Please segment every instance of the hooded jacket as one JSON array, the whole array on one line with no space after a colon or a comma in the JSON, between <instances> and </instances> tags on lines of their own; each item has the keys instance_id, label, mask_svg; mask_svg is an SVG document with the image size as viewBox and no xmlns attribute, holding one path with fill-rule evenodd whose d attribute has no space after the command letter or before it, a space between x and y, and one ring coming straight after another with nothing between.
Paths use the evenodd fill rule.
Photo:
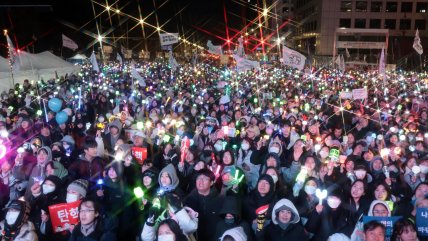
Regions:
<instances>
[{"instance_id":1,"label":"hooded jacket","mask_svg":"<svg viewBox=\"0 0 428 241\"><path fill-rule=\"evenodd\" d=\"M158 180L160 187L160 189L164 191L165 192L169 192L173 191L178 187L179 183L179 179L177 175L175 167L171 164L168 164L167 166L163 168L159 174ZM162 186L161 180L161 176L165 171L168 175L171 181L171 184L167 186Z\"/></svg>"},{"instance_id":2,"label":"hooded jacket","mask_svg":"<svg viewBox=\"0 0 428 241\"><path fill-rule=\"evenodd\" d=\"M28 221L22 225L17 236L12 240L17 241L38 241L38 237L35 231L35 228L32 222ZM5 222L4 220L0 222L0 239L1 238L3 238L1 234L1 230L2 232L4 230Z\"/></svg>"},{"instance_id":3,"label":"hooded jacket","mask_svg":"<svg viewBox=\"0 0 428 241\"><path fill-rule=\"evenodd\" d=\"M220 239L221 241L225 238L223 237L229 236L234 237L232 238L236 241L246 241L248 240L247 236L244 231L242 227L237 227L230 229L225 232L224 233L221 237Z\"/></svg>"},{"instance_id":4,"label":"hooded jacket","mask_svg":"<svg viewBox=\"0 0 428 241\"><path fill-rule=\"evenodd\" d=\"M40 179L40 181L43 181L46 176L45 175L45 167L48 162L52 161L52 152L50 148L51 147L44 146L40 148L37 153L38 153L42 150L45 150L47 153L48 154L47 159L44 163L43 165L36 164L33 168L30 175L28 182L28 187L25 194L26 200L30 200L29 199L31 195L31 188L35 182L34 179Z\"/></svg>"},{"instance_id":5,"label":"hooded jacket","mask_svg":"<svg viewBox=\"0 0 428 241\"><path fill-rule=\"evenodd\" d=\"M358 223L357 223L353 232L351 236L351 241L364 241L364 237L359 235L359 234L363 233L363 228L364 224L362 221L362 215L361 218ZM378 205L376 204L381 204L385 206L388 212L388 215L386 216L390 217L391 215L391 211L387 202L383 201L375 200L371 203L368 213L368 216L374 216L373 212L374 206Z\"/></svg>"},{"instance_id":6,"label":"hooded jacket","mask_svg":"<svg viewBox=\"0 0 428 241\"><path fill-rule=\"evenodd\" d=\"M303 241L310 240L306 232L303 227L300 223L300 217L298 213L296 208L290 200L286 199L282 199L276 203L272 211L272 222L265 228L263 238L267 241L278 241L282 240L293 241ZM284 207L291 211L292 216L285 229L281 228L279 224L278 214Z\"/></svg>"},{"instance_id":7,"label":"hooded jacket","mask_svg":"<svg viewBox=\"0 0 428 241\"><path fill-rule=\"evenodd\" d=\"M235 197L229 197L224 198L223 205L219 213L221 217L221 221L217 222L214 240L218 240L223 238L225 236L225 232L227 232L232 229L238 229L236 228L242 229L243 235L244 233L247 241L252 240L252 232L247 222L241 220L241 208L238 199ZM232 214L234 217L234 223L226 223L225 218L226 214Z\"/></svg>"}]
</instances>

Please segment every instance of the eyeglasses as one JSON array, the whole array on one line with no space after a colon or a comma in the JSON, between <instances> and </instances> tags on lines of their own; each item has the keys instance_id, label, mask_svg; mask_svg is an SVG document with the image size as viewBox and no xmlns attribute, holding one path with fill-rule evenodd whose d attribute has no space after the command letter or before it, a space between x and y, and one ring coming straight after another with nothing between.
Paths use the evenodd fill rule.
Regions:
<instances>
[{"instance_id":1,"label":"eyeglasses","mask_svg":"<svg viewBox=\"0 0 428 241\"><path fill-rule=\"evenodd\" d=\"M94 212L95 210L94 209L82 210L84 209L80 210L80 213L85 213Z\"/></svg>"}]
</instances>

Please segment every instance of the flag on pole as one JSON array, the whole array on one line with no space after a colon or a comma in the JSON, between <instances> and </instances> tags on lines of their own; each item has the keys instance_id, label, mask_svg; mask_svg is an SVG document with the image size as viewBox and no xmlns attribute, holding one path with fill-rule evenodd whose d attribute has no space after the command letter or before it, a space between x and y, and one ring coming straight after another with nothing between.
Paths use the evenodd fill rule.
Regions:
<instances>
[{"instance_id":1,"label":"flag on pole","mask_svg":"<svg viewBox=\"0 0 428 241\"><path fill-rule=\"evenodd\" d=\"M244 49L243 42L244 42L242 37L238 38L238 45L237 49L236 54L241 57L244 57L245 54Z\"/></svg>"},{"instance_id":2,"label":"flag on pole","mask_svg":"<svg viewBox=\"0 0 428 241\"><path fill-rule=\"evenodd\" d=\"M62 46L73 50L74 52L77 48L78 50L78 46L74 41L63 34L62 35Z\"/></svg>"},{"instance_id":3,"label":"flag on pole","mask_svg":"<svg viewBox=\"0 0 428 241\"><path fill-rule=\"evenodd\" d=\"M167 45L171 45L178 42L178 33L159 33L161 46Z\"/></svg>"},{"instance_id":4,"label":"flag on pole","mask_svg":"<svg viewBox=\"0 0 428 241\"><path fill-rule=\"evenodd\" d=\"M345 67L346 69L344 58L345 57L341 54L342 55L338 55L335 62L338 66L339 71L343 73L345 72Z\"/></svg>"},{"instance_id":5,"label":"flag on pole","mask_svg":"<svg viewBox=\"0 0 428 241\"><path fill-rule=\"evenodd\" d=\"M179 65L178 64L176 60L173 55L172 50L170 50L169 53L169 64L171 69L175 71Z\"/></svg>"},{"instance_id":6,"label":"flag on pole","mask_svg":"<svg viewBox=\"0 0 428 241\"><path fill-rule=\"evenodd\" d=\"M384 52L384 48L382 48L382 50L379 62L379 71L378 69L379 74L382 78L383 80L385 77L385 65Z\"/></svg>"},{"instance_id":7,"label":"flag on pole","mask_svg":"<svg viewBox=\"0 0 428 241\"><path fill-rule=\"evenodd\" d=\"M123 64L123 60L119 52L118 51L116 58L119 62L121 66Z\"/></svg>"},{"instance_id":8,"label":"flag on pole","mask_svg":"<svg viewBox=\"0 0 428 241\"><path fill-rule=\"evenodd\" d=\"M210 41L212 40L208 40L207 45L209 54L210 53L216 55L221 55L223 54L221 45L212 45L214 44Z\"/></svg>"},{"instance_id":9,"label":"flag on pole","mask_svg":"<svg viewBox=\"0 0 428 241\"><path fill-rule=\"evenodd\" d=\"M131 77L137 80L138 82L140 87L145 87L146 85L144 78L141 76L135 68L134 66L131 66L132 70L131 68Z\"/></svg>"},{"instance_id":10,"label":"flag on pole","mask_svg":"<svg viewBox=\"0 0 428 241\"><path fill-rule=\"evenodd\" d=\"M97 72L101 71L99 69L99 68L96 58L95 54L93 51L90 57L90 62L92 65L93 70Z\"/></svg>"},{"instance_id":11,"label":"flag on pole","mask_svg":"<svg viewBox=\"0 0 428 241\"><path fill-rule=\"evenodd\" d=\"M352 57L351 56L347 48L345 48L346 57L348 58Z\"/></svg>"},{"instance_id":12,"label":"flag on pole","mask_svg":"<svg viewBox=\"0 0 428 241\"><path fill-rule=\"evenodd\" d=\"M413 47L418 54L421 55L423 54L423 47L422 47L419 35L419 32L417 28L415 35L413 46Z\"/></svg>"},{"instance_id":13,"label":"flag on pole","mask_svg":"<svg viewBox=\"0 0 428 241\"><path fill-rule=\"evenodd\" d=\"M237 55L233 55L233 57L237 63L237 71L240 72L250 70L254 68L255 69L259 69L260 67L260 63L257 61L252 61L245 58L241 57Z\"/></svg>"},{"instance_id":14,"label":"flag on pole","mask_svg":"<svg viewBox=\"0 0 428 241\"><path fill-rule=\"evenodd\" d=\"M306 59L306 57L302 54L285 46L283 46L283 64L288 66L296 68L300 70L302 70L304 67Z\"/></svg>"},{"instance_id":15,"label":"flag on pole","mask_svg":"<svg viewBox=\"0 0 428 241\"><path fill-rule=\"evenodd\" d=\"M7 35L6 35L8 47L9 61L12 71L13 72L19 71L20 67L20 60L18 51L15 48L9 36Z\"/></svg>"}]
</instances>

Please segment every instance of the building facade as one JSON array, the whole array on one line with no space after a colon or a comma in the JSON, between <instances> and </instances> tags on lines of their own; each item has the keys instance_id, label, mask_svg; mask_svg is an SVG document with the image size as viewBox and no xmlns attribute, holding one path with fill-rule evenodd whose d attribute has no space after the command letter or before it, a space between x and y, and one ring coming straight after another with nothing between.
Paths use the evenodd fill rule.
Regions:
<instances>
[{"instance_id":1,"label":"building facade","mask_svg":"<svg viewBox=\"0 0 428 241\"><path fill-rule=\"evenodd\" d=\"M389 38L388 53L397 59L404 56L412 51L412 44L416 29L419 29L420 36L422 40L428 35L427 27L428 17L428 0L330 0L294 0L290 3L293 7L293 16L296 23L292 36L291 46L303 52L319 55L332 55L334 46L336 28L389 29ZM359 36L353 36L358 40Z\"/></svg>"}]
</instances>

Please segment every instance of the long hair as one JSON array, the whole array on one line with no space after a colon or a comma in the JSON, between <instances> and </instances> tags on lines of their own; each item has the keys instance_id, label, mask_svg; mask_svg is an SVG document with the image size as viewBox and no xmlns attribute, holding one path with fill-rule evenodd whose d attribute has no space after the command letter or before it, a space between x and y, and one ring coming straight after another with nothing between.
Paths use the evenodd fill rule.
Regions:
<instances>
[{"instance_id":1,"label":"long hair","mask_svg":"<svg viewBox=\"0 0 428 241\"><path fill-rule=\"evenodd\" d=\"M174 233L175 239L177 241L186 241L188 240L186 236L184 235L177 222L172 219L165 219L161 221L158 226L158 231L159 229L159 227L163 225L167 225L172 232ZM158 232L156 232L156 240L158 240L158 236L159 236Z\"/></svg>"}]
</instances>

